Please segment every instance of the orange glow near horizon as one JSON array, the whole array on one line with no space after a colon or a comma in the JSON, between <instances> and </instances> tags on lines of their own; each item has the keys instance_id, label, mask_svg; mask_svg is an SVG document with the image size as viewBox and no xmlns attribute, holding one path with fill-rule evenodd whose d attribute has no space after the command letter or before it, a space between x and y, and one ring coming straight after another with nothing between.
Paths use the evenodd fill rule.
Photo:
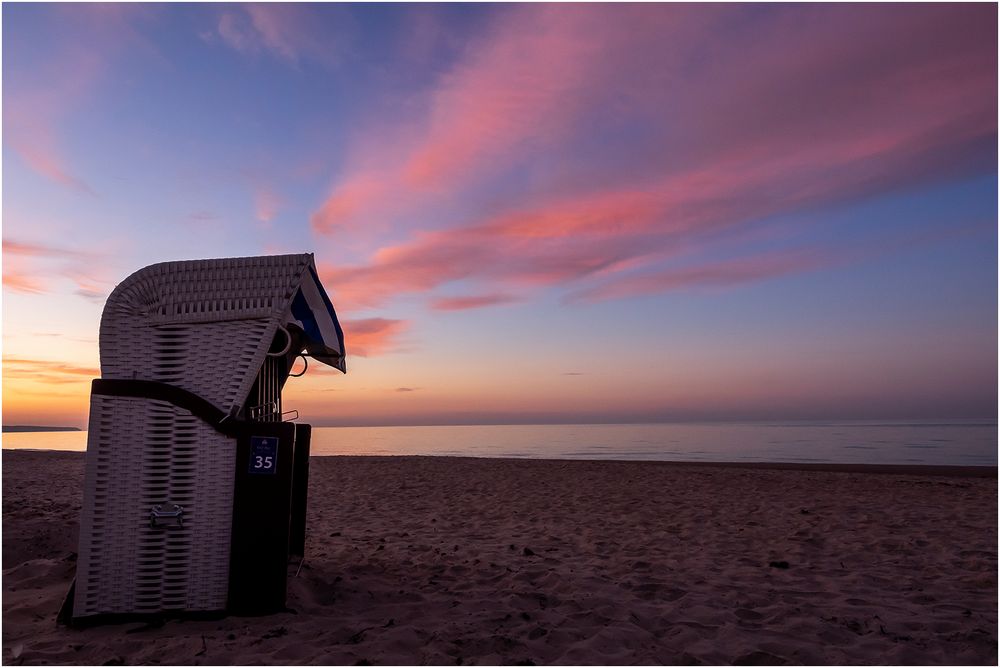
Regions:
<instances>
[{"instance_id":1,"label":"orange glow near horizon","mask_svg":"<svg viewBox=\"0 0 1000 668\"><path fill-rule=\"evenodd\" d=\"M443 369L432 359L414 359L411 353L390 353L371 359L351 357L347 376L313 362L303 377L289 379L284 392L284 410L298 410L301 420L319 425L494 423L499 422L709 420L749 417L821 418L810 411L819 402L845 410L865 400L877 408L888 391L900 395L898 384L910 384L906 398L912 406L926 409L940 404L939 393L946 390L962 400L964 379L977 372L970 368L945 369L932 360L916 368L905 355L894 354L888 340L871 349L872 361L863 373L841 364L846 351L826 357L815 356L807 349L749 356L733 337L728 355L690 347L659 358L660 362L639 371L641 354L623 354L616 360L598 360L569 372L538 358L513 360L466 357ZM4 357L4 424L51 424L86 427L90 380L98 374L96 367ZM930 372L938 374L938 385L930 387L919 380ZM781 405L783 413L772 410Z\"/></svg>"}]
</instances>

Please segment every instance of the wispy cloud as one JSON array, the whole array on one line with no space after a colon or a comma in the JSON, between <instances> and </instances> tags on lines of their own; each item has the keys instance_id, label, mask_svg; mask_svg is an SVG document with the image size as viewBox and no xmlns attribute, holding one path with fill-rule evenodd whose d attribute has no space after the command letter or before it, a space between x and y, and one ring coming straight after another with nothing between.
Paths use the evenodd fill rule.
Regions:
<instances>
[{"instance_id":1,"label":"wispy cloud","mask_svg":"<svg viewBox=\"0 0 1000 668\"><path fill-rule=\"evenodd\" d=\"M371 357L391 352L399 345L399 337L409 328L409 321L376 317L344 321L342 324L349 356Z\"/></svg>"},{"instance_id":2,"label":"wispy cloud","mask_svg":"<svg viewBox=\"0 0 1000 668\"><path fill-rule=\"evenodd\" d=\"M4 375L11 378L28 379L41 383L59 385L70 383L81 383L100 376L100 370L96 368L77 365L59 361L31 359L4 356L2 360Z\"/></svg>"},{"instance_id":3,"label":"wispy cloud","mask_svg":"<svg viewBox=\"0 0 1000 668\"><path fill-rule=\"evenodd\" d=\"M432 300L430 304L432 309L442 311L455 311L472 309L505 304L515 301L515 297L505 294L496 293L494 294L459 296L451 297L443 297Z\"/></svg>"},{"instance_id":4,"label":"wispy cloud","mask_svg":"<svg viewBox=\"0 0 1000 668\"><path fill-rule=\"evenodd\" d=\"M97 344L97 337L88 337L70 336L63 333L53 332L41 332L37 331L31 333L31 336L36 337L46 337L57 338L90 344Z\"/></svg>"},{"instance_id":5,"label":"wispy cloud","mask_svg":"<svg viewBox=\"0 0 1000 668\"><path fill-rule=\"evenodd\" d=\"M4 273L3 278L3 289L32 294L48 293L53 289L52 283L55 278L67 279L75 285L74 294L92 301L102 301L115 283L107 276L108 268L105 253L83 248L69 248L41 243L25 242L4 238L3 243Z\"/></svg>"},{"instance_id":6,"label":"wispy cloud","mask_svg":"<svg viewBox=\"0 0 1000 668\"><path fill-rule=\"evenodd\" d=\"M339 63L349 50L353 23L350 13L345 7L331 6L315 6L287 3L256 3L241 5L228 5L219 16L215 31L202 34L202 39L211 42L218 39L227 46L246 55L266 54L297 67L304 61L312 61L329 66Z\"/></svg>"},{"instance_id":7,"label":"wispy cloud","mask_svg":"<svg viewBox=\"0 0 1000 668\"><path fill-rule=\"evenodd\" d=\"M267 224L271 222L277 215L279 210L284 202L282 197L273 190L270 186L262 185L258 185L254 187L253 196L255 215L258 221Z\"/></svg>"},{"instance_id":8,"label":"wispy cloud","mask_svg":"<svg viewBox=\"0 0 1000 668\"><path fill-rule=\"evenodd\" d=\"M320 234L329 234L339 230L344 225L355 220L359 213L370 211L373 202L386 196L387 182L376 174L363 172L344 179L310 218L313 229Z\"/></svg>"},{"instance_id":9,"label":"wispy cloud","mask_svg":"<svg viewBox=\"0 0 1000 668\"><path fill-rule=\"evenodd\" d=\"M538 159L561 159L552 185L512 194L519 206L483 212L453 228L416 231L409 240L382 247L363 264L325 268L340 300L374 307L404 293L432 291L456 281L473 281L489 296L511 289L564 285L580 298L601 299L710 285L723 286L811 269L810 261L747 250L742 260L712 260L712 245L766 219L852 203L870 196L995 170L996 106L996 53L990 8L922 6L903 17L882 7L799 6L768 8L766 22L744 12L713 7L697 12L673 6L629 6L623 13L599 6L518 7L503 15L476 50L468 52L426 95L427 118L402 142L395 134L391 145L370 144L312 218L314 230L333 235L391 208L396 215L429 200L453 201L478 178ZM607 145L579 154L596 128L641 128L644 145ZM474 298L431 298L432 309L485 306ZM694 249L703 264L678 267L675 258ZM719 40L711 45L696 37L708 25Z\"/></svg>"},{"instance_id":10,"label":"wispy cloud","mask_svg":"<svg viewBox=\"0 0 1000 668\"><path fill-rule=\"evenodd\" d=\"M634 42L649 42L653 37L665 44L680 39L702 18L684 12L664 13L638 12L633 8L615 8L615 20L609 20L609 11L585 6L509 6L486 36L478 40L426 95L427 118L403 137L398 130L377 133L387 138L388 144L372 143L367 137L360 139L365 149L356 159L358 170L344 176L312 218L316 231L324 232L367 221L357 215L363 211L366 217L417 194L442 191L498 171L542 148L553 149L577 132L577 124L592 108L600 108L617 93L607 83L622 74L616 71L617 54Z\"/></svg>"},{"instance_id":11,"label":"wispy cloud","mask_svg":"<svg viewBox=\"0 0 1000 668\"><path fill-rule=\"evenodd\" d=\"M207 222L214 221L219 219L219 215L213 212L204 210L198 210L189 214L188 217L191 221L200 222Z\"/></svg>"},{"instance_id":12,"label":"wispy cloud","mask_svg":"<svg viewBox=\"0 0 1000 668\"><path fill-rule=\"evenodd\" d=\"M249 18L233 12L226 12L219 17L217 28L219 37L230 47L238 51L246 53L260 49L255 38L256 32Z\"/></svg>"},{"instance_id":13,"label":"wispy cloud","mask_svg":"<svg viewBox=\"0 0 1000 668\"><path fill-rule=\"evenodd\" d=\"M14 266L9 261L4 263L3 276L3 288L11 291L29 294L41 294L47 291L44 282L37 277L30 274Z\"/></svg>"},{"instance_id":14,"label":"wispy cloud","mask_svg":"<svg viewBox=\"0 0 1000 668\"><path fill-rule=\"evenodd\" d=\"M9 100L4 106L5 135L7 143L29 169L54 183L91 196L95 193L86 181L74 172L60 139L59 126L68 109L81 104L103 64L92 53L78 58L67 55L59 59L60 66L52 76L45 78L45 88L28 83L10 87Z\"/></svg>"},{"instance_id":15,"label":"wispy cloud","mask_svg":"<svg viewBox=\"0 0 1000 668\"><path fill-rule=\"evenodd\" d=\"M624 235L597 245L583 236L542 240L510 233L510 222L498 223L492 220L482 224L439 231L419 233L412 241L382 248L364 265L340 267L324 266L323 270L338 299L348 305L366 307L378 306L401 294L430 291L451 282L467 279L516 288L546 286L608 271L622 262L643 254L642 240ZM444 306L455 305L443 297Z\"/></svg>"},{"instance_id":16,"label":"wispy cloud","mask_svg":"<svg viewBox=\"0 0 1000 668\"><path fill-rule=\"evenodd\" d=\"M79 173L79 165L67 148L64 127L67 118L98 98L100 85L121 54L128 50L133 59L138 56L151 57L163 66L166 62L152 44L136 29L135 24L145 19L152 10L150 6L81 3L76 5L60 6L59 11L74 24L75 31L69 39L60 39L45 50L45 57L22 63L6 72L4 82L5 101L3 110L5 142L29 169L56 184L87 195L97 194L88 180ZM16 35L8 35L14 43L19 39Z\"/></svg>"},{"instance_id":17,"label":"wispy cloud","mask_svg":"<svg viewBox=\"0 0 1000 668\"><path fill-rule=\"evenodd\" d=\"M629 297L696 288L726 288L826 267L834 262L834 258L815 253L795 251L768 254L717 262L713 262L690 267L673 268L617 279L607 284L582 290L570 295L569 301L591 301Z\"/></svg>"},{"instance_id":18,"label":"wispy cloud","mask_svg":"<svg viewBox=\"0 0 1000 668\"><path fill-rule=\"evenodd\" d=\"M466 176L466 169L482 170L485 164L495 163L535 142L550 144L566 135L585 101L594 99L593 75L610 48L624 35L608 25L599 31L596 12L575 8L569 11L552 6L512 12L501 19L491 35L443 78L431 94L428 128L401 165L403 182L416 186L435 187L447 179Z\"/></svg>"},{"instance_id":19,"label":"wispy cloud","mask_svg":"<svg viewBox=\"0 0 1000 668\"><path fill-rule=\"evenodd\" d=\"M94 253L87 251L39 243L25 242L4 238L2 244L3 254L8 255L48 258L94 259Z\"/></svg>"},{"instance_id":20,"label":"wispy cloud","mask_svg":"<svg viewBox=\"0 0 1000 668\"><path fill-rule=\"evenodd\" d=\"M76 284L74 294L95 303L103 303L107 297L113 284L101 279L95 277L87 270L82 270L78 269L68 271L66 275Z\"/></svg>"},{"instance_id":21,"label":"wispy cloud","mask_svg":"<svg viewBox=\"0 0 1000 668\"><path fill-rule=\"evenodd\" d=\"M95 194L92 188L81 178L70 173L70 168L61 148L57 144L52 127L38 122L16 122L17 129L13 132L15 136L10 140L10 145L30 169L54 182L69 188L91 195Z\"/></svg>"}]
</instances>

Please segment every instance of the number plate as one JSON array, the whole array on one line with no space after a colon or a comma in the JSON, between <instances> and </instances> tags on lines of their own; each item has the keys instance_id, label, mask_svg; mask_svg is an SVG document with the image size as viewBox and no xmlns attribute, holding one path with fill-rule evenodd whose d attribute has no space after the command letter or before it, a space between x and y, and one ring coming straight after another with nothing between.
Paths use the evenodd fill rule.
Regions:
<instances>
[{"instance_id":1,"label":"number plate","mask_svg":"<svg viewBox=\"0 0 1000 668\"><path fill-rule=\"evenodd\" d=\"M275 474L276 470L278 443L278 438L274 437L261 437L253 436L250 440L250 451L249 474Z\"/></svg>"}]
</instances>

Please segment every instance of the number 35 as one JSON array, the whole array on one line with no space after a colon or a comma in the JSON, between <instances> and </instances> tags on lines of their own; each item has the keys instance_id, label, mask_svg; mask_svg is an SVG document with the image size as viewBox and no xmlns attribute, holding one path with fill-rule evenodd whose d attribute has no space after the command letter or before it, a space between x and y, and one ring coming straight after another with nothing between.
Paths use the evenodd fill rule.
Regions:
<instances>
[{"instance_id":1,"label":"number 35","mask_svg":"<svg viewBox=\"0 0 1000 668\"><path fill-rule=\"evenodd\" d=\"M257 455L259 456L255 456L255 460L254 469L267 469L272 468L273 464L272 456L261 456Z\"/></svg>"}]
</instances>

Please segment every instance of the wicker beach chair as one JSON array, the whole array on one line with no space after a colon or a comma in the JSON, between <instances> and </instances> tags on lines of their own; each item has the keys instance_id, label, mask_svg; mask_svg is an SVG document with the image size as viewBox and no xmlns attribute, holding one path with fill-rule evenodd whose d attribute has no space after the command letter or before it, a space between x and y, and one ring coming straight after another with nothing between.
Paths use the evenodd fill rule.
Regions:
<instances>
[{"instance_id":1,"label":"wicker beach chair","mask_svg":"<svg viewBox=\"0 0 1000 668\"><path fill-rule=\"evenodd\" d=\"M342 331L309 254L161 263L141 269L120 283L107 300L100 327L101 378L93 382L76 582L60 617L71 623L144 615L205 612L266 613L283 609L290 556L303 555L310 426L283 421L281 390L299 354L346 372Z\"/></svg>"}]
</instances>

